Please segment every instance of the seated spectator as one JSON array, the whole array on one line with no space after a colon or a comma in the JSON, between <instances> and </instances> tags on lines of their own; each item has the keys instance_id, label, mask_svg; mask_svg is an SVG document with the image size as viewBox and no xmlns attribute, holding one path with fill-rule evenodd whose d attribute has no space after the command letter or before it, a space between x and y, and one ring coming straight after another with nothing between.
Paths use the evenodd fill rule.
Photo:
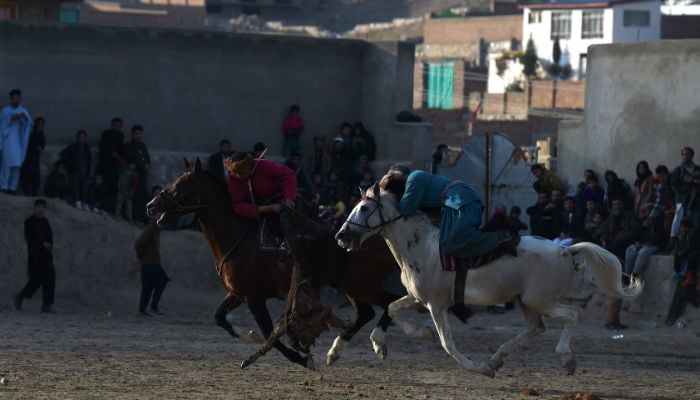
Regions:
<instances>
[{"instance_id":1,"label":"seated spectator","mask_svg":"<svg viewBox=\"0 0 700 400\"><path fill-rule=\"evenodd\" d=\"M611 170L607 170L604 175L606 183L605 196L605 206L607 210L612 209L612 205L613 199L617 198L621 199L625 210L633 210L632 193L631 186L623 179L619 178L617 174Z\"/></svg>"},{"instance_id":2,"label":"seated spectator","mask_svg":"<svg viewBox=\"0 0 700 400\"><path fill-rule=\"evenodd\" d=\"M224 180L228 174L228 171L223 164L223 160L231 156L232 154L230 141L224 139L219 142L219 150L215 153L210 156L208 162L208 171L215 175Z\"/></svg>"},{"instance_id":3,"label":"seated spectator","mask_svg":"<svg viewBox=\"0 0 700 400\"><path fill-rule=\"evenodd\" d=\"M580 209L586 207L586 203L589 199L595 201L598 211L605 213L606 211L604 200L605 192L599 185L598 179L594 176L593 176L588 179L586 188L583 191L577 198L577 207Z\"/></svg>"},{"instance_id":4,"label":"seated spectator","mask_svg":"<svg viewBox=\"0 0 700 400\"><path fill-rule=\"evenodd\" d=\"M311 177L316 174L320 175L322 178L327 176L331 169L331 157L325 150L325 146L326 140L324 136L317 135L313 139L313 150L305 159L304 169L311 179Z\"/></svg>"},{"instance_id":5,"label":"seated spectator","mask_svg":"<svg viewBox=\"0 0 700 400\"><path fill-rule=\"evenodd\" d=\"M348 122L344 122L341 124L340 131L338 137L342 138L345 142L346 143L350 143L352 138L352 126L353 125Z\"/></svg>"},{"instance_id":6,"label":"seated spectator","mask_svg":"<svg viewBox=\"0 0 700 400\"><path fill-rule=\"evenodd\" d=\"M637 216L642 215L642 207L647 204L654 202L654 195L655 195L653 175L646 161L641 161L637 164L636 171L636 178L634 184L635 191L636 191L634 203L634 211Z\"/></svg>"},{"instance_id":7,"label":"seated spectator","mask_svg":"<svg viewBox=\"0 0 700 400\"><path fill-rule=\"evenodd\" d=\"M336 198L336 196L341 199L345 199L349 195L351 191L349 186L339 179L338 175L335 171L331 171L329 174L325 187L326 187L326 193L328 197L331 201L331 204Z\"/></svg>"},{"instance_id":8,"label":"seated spectator","mask_svg":"<svg viewBox=\"0 0 700 400\"><path fill-rule=\"evenodd\" d=\"M74 204L76 208L88 208L88 198L87 189L91 168L92 155L90 147L87 142L88 136L86 131L81 130L76 133L76 141L61 151L60 156L65 163L66 169L69 175L70 182Z\"/></svg>"},{"instance_id":9,"label":"seated spectator","mask_svg":"<svg viewBox=\"0 0 700 400\"><path fill-rule=\"evenodd\" d=\"M642 209L642 213L639 218L641 227L641 231L638 240L626 248L624 269L626 273L631 274L638 277L645 266L648 258L660 249L664 247L667 239L663 230L663 216L660 215L655 218L649 219L651 210L653 207L653 203L647 203Z\"/></svg>"},{"instance_id":10,"label":"seated spectator","mask_svg":"<svg viewBox=\"0 0 700 400\"><path fill-rule=\"evenodd\" d=\"M370 172L371 176L374 177L374 171L370 168L369 163L369 157L363 155L358 158L353 167L353 178L351 182L350 181L351 186L355 187L359 185L359 182L363 179L363 175L365 171Z\"/></svg>"},{"instance_id":11,"label":"seated spectator","mask_svg":"<svg viewBox=\"0 0 700 400\"><path fill-rule=\"evenodd\" d=\"M354 160L363 155L368 157L369 161L374 161L376 152L376 144L372 134L366 130L363 124L358 121L353 125L351 141L349 145L353 155Z\"/></svg>"},{"instance_id":12,"label":"seated spectator","mask_svg":"<svg viewBox=\"0 0 700 400\"><path fill-rule=\"evenodd\" d=\"M577 189L574 197L578 199L582 194L586 188L588 184L588 179L592 177L596 178L597 181L597 174L592 170L592 169L588 169L584 171L583 176L583 181L581 182L577 185ZM579 208L582 208L582 206L578 205Z\"/></svg>"},{"instance_id":13,"label":"seated spectator","mask_svg":"<svg viewBox=\"0 0 700 400\"><path fill-rule=\"evenodd\" d=\"M560 231L561 215L557 210L555 205L551 203L549 196L549 192L540 192L538 195L538 202L526 210L527 213L530 217L531 233L535 236L539 236L551 240L559 236Z\"/></svg>"},{"instance_id":14,"label":"seated spectator","mask_svg":"<svg viewBox=\"0 0 700 400\"><path fill-rule=\"evenodd\" d=\"M675 279L683 279L686 277L688 270L687 258L695 250L691 243L692 233L692 226L689 220L684 220L680 223L679 230L679 234L676 245L672 252L674 259L674 269L675 273L673 277Z\"/></svg>"},{"instance_id":15,"label":"seated spectator","mask_svg":"<svg viewBox=\"0 0 700 400\"><path fill-rule=\"evenodd\" d=\"M507 228L509 233L511 237L519 237L519 231L528 229L528 226L520 220L521 213L521 209L515 205L511 210L507 220Z\"/></svg>"},{"instance_id":16,"label":"seated spectator","mask_svg":"<svg viewBox=\"0 0 700 400\"><path fill-rule=\"evenodd\" d=\"M675 212L675 208L674 195L669 185L670 174L668 168L663 165L658 165L655 170L656 175L653 180L654 190L654 206L651 211L650 218L655 218L660 215L663 215L664 223L664 230L667 237L670 236L671 227Z\"/></svg>"},{"instance_id":17,"label":"seated spectator","mask_svg":"<svg viewBox=\"0 0 700 400\"><path fill-rule=\"evenodd\" d=\"M372 170L371 169L367 169L362 172L362 178L358 184L360 190L365 191L369 189L376 181L376 179Z\"/></svg>"},{"instance_id":18,"label":"seated spectator","mask_svg":"<svg viewBox=\"0 0 700 400\"><path fill-rule=\"evenodd\" d=\"M586 224L586 241L599 245L603 244L602 243L604 221L603 215L599 212L595 212L592 217L591 222Z\"/></svg>"},{"instance_id":19,"label":"seated spectator","mask_svg":"<svg viewBox=\"0 0 700 400\"><path fill-rule=\"evenodd\" d=\"M612 202L612 210L604 225L603 229L602 246L613 253L622 261L624 260L626 248L638 239L640 225L637 218L632 211L624 208L624 198L615 198Z\"/></svg>"},{"instance_id":20,"label":"seated spectator","mask_svg":"<svg viewBox=\"0 0 700 400\"><path fill-rule=\"evenodd\" d=\"M305 171L303 170L302 161L302 157L300 153L294 152L292 155L291 159L287 160L284 164L288 167L295 172L296 177L297 181L297 191L303 198L307 200L311 200L311 185L307 178Z\"/></svg>"},{"instance_id":21,"label":"seated spectator","mask_svg":"<svg viewBox=\"0 0 700 400\"><path fill-rule=\"evenodd\" d=\"M564 200L563 204L564 210L561 219L561 232L559 237L555 238L554 243L567 247L575 243L582 241L585 235L584 222L584 218L580 211L575 208L575 199L570 196Z\"/></svg>"},{"instance_id":22,"label":"seated spectator","mask_svg":"<svg viewBox=\"0 0 700 400\"><path fill-rule=\"evenodd\" d=\"M339 179L347 183L351 182L352 176L352 156L351 151L347 148L343 138L337 136L333 141L329 154L331 161L331 171L336 173Z\"/></svg>"},{"instance_id":23,"label":"seated spectator","mask_svg":"<svg viewBox=\"0 0 700 400\"><path fill-rule=\"evenodd\" d=\"M553 189L557 188L563 192L565 188L560 178L555 175L551 170L549 170L540 164L535 164L531 166L531 171L537 179L533 186L534 190L539 193L544 192L549 195Z\"/></svg>"},{"instance_id":24,"label":"seated spectator","mask_svg":"<svg viewBox=\"0 0 700 400\"><path fill-rule=\"evenodd\" d=\"M88 204L94 212L100 213L115 209L114 208L113 197L111 191L104 182L102 175L96 174L93 181L88 188Z\"/></svg>"},{"instance_id":25,"label":"seated spectator","mask_svg":"<svg viewBox=\"0 0 700 400\"><path fill-rule=\"evenodd\" d=\"M481 227L481 231L486 232L497 232L502 231L508 229L508 217L506 214L506 209L505 205L501 204L497 204L495 208L494 212L490 217L488 221Z\"/></svg>"},{"instance_id":26,"label":"seated spectator","mask_svg":"<svg viewBox=\"0 0 700 400\"><path fill-rule=\"evenodd\" d=\"M552 204L556 207L557 211L561 213L564 212L564 196L561 190L557 188L556 188L551 191L550 199Z\"/></svg>"},{"instance_id":27,"label":"seated spectator","mask_svg":"<svg viewBox=\"0 0 700 400\"><path fill-rule=\"evenodd\" d=\"M66 170L65 161L59 160L54 163L54 169L48 176L44 188L45 195L49 198L57 198L62 200L66 200L70 196L71 190L70 182L68 174Z\"/></svg>"},{"instance_id":28,"label":"seated spectator","mask_svg":"<svg viewBox=\"0 0 700 400\"><path fill-rule=\"evenodd\" d=\"M324 206L329 204L329 199L327 194L326 187L320 174L314 173L312 176L311 184L312 200L316 204L320 206Z\"/></svg>"}]
</instances>

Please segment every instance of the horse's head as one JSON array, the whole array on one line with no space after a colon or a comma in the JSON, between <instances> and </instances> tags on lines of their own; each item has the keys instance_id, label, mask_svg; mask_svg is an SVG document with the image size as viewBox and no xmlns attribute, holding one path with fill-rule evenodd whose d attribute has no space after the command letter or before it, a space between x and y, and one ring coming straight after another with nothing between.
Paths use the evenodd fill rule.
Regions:
<instances>
[{"instance_id":1,"label":"horse's head","mask_svg":"<svg viewBox=\"0 0 700 400\"><path fill-rule=\"evenodd\" d=\"M402 217L399 212L396 206L396 198L393 194L382 192L378 182L373 187L363 194L361 200L353 209L343 225L335 237L341 247L345 248L349 251L358 250L367 239L380 232L382 228L388 224L397 220Z\"/></svg>"},{"instance_id":2,"label":"horse's head","mask_svg":"<svg viewBox=\"0 0 700 400\"><path fill-rule=\"evenodd\" d=\"M203 190L201 182L205 175L202 169L200 160L197 158L192 166L187 160L184 161L185 167L185 172L164 189L152 200L147 205L148 214L157 219L158 225L162 226L166 225L169 221L181 216L207 207L203 199Z\"/></svg>"}]
</instances>

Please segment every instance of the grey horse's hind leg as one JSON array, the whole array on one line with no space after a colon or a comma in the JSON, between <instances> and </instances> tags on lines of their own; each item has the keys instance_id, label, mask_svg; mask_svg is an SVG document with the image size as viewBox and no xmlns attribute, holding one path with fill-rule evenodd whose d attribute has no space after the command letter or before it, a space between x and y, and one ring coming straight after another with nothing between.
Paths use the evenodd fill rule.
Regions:
<instances>
[{"instance_id":1,"label":"grey horse's hind leg","mask_svg":"<svg viewBox=\"0 0 700 400\"><path fill-rule=\"evenodd\" d=\"M576 306L559 303L542 312L547 316L564 320L564 326L558 343L555 351L562 356L562 367L566 370L568 375L572 375L576 369L576 361L570 347L570 341L577 324L580 313L580 308Z\"/></svg>"},{"instance_id":2,"label":"grey horse's hind leg","mask_svg":"<svg viewBox=\"0 0 700 400\"><path fill-rule=\"evenodd\" d=\"M503 364L505 358L520 346L526 343L535 337L543 333L546 329L546 328L542 320L542 316L534 310L523 304L519 299L515 301L519 305L524 317L526 324L526 329L500 346L498 350L491 358L489 363L494 370L498 370Z\"/></svg>"}]
</instances>

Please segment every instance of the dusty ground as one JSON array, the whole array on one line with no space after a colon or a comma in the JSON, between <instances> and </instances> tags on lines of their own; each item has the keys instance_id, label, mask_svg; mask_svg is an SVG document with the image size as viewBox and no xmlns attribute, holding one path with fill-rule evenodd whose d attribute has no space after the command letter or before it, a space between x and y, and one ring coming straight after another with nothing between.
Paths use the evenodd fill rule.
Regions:
<instances>
[{"instance_id":1,"label":"dusty ground","mask_svg":"<svg viewBox=\"0 0 700 400\"><path fill-rule=\"evenodd\" d=\"M41 315L37 311L39 300L26 301L23 313L0 308L0 376L6 383L0 386L0 398L27 399L46 398L212 398L253 399L365 398L388 399L414 398L421 399L555 399L579 393L592 394L604 399L700 399L698 357L700 346L693 324L683 329L661 326L649 331L632 326L620 340L613 340L610 332L600 328L599 315L587 315L572 343L578 357L579 369L573 377L566 376L558 367L559 361L553 351L559 329L551 329L526 348L513 354L494 380L467 373L435 343L409 338L393 326L387 338L389 349L386 361L377 360L369 345L369 327L361 331L338 362L331 367L321 365L334 336L328 333L321 337L314 352L318 370L310 372L288 362L274 350L246 370L239 370L240 362L257 349L256 345L234 343L213 321L209 313L198 309L171 310L163 317L138 317L130 310L113 310L110 316L104 311L64 308L59 315ZM465 326L452 317L458 347L480 361L484 359L501 343L520 329L518 312L511 311L500 317L480 312ZM254 323L246 311L238 309L233 322L238 326L253 327ZM274 313L279 312L283 303L277 300L270 300ZM527 388L534 389L540 396L528 396L520 393ZM340 317L349 317L350 308L337 308ZM427 314L412 314L417 323L427 318ZM336 297L331 299L337 306L343 302ZM550 328L556 328L557 322L549 322ZM603 310L587 310L600 315ZM163 304L167 305L167 290Z\"/></svg>"}]
</instances>

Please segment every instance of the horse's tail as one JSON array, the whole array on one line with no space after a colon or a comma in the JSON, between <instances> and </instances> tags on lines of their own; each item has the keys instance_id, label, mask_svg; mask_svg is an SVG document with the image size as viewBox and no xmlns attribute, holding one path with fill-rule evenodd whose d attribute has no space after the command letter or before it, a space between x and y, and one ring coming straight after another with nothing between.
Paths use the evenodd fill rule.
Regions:
<instances>
[{"instance_id":1,"label":"horse's tail","mask_svg":"<svg viewBox=\"0 0 700 400\"><path fill-rule=\"evenodd\" d=\"M587 265L592 271L595 277L596 285L607 295L614 298L618 298L633 299L640 295L643 288L643 283L638 279L632 277L629 286L623 287L621 282L622 272L622 266L618 258L608 251L597 245L587 242L582 242L571 246L566 249L572 255L581 255L584 259L582 266Z\"/></svg>"}]
</instances>

